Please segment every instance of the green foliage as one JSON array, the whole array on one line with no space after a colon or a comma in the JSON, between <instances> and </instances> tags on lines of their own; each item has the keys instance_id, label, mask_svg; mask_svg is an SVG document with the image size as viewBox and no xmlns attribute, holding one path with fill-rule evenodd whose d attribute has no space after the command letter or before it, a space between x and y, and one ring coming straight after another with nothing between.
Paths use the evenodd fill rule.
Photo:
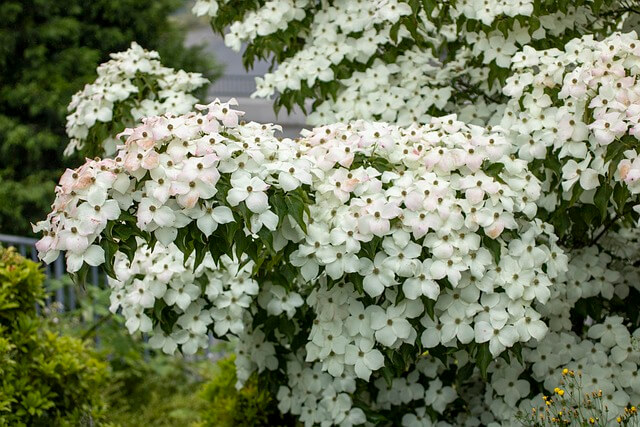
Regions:
<instances>
[{"instance_id":1,"label":"green foliage","mask_svg":"<svg viewBox=\"0 0 640 427\"><path fill-rule=\"evenodd\" d=\"M108 421L121 427L154 426L189 426L198 424L207 403L195 393L211 369L211 362L207 360L200 362L189 362L181 358L162 355L154 355L147 360L130 358L110 361L111 367L110 383L105 392L109 406Z\"/></svg>"},{"instance_id":2,"label":"green foliage","mask_svg":"<svg viewBox=\"0 0 640 427\"><path fill-rule=\"evenodd\" d=\"M128 334L121 316L111 314L108 309L110 291L88 284L85 294L79 296L79 309L60 313L53 308L45 311L48 320L66 333L94 342L97 350L103 359L108 361L109 381L101 391L108 408L105 418L111 424L122 427L153 426L194 426L199 424L208 403L197 393L203 383L212 377L215 366L209 359L188 360L179 356L174 357L151 351L141 337ZM52 288L66 290L73 286L69 277L64 276L59 280L53 281Z\"/></svg>"},{"instance_id":3,"label":"green foliage","mask_svg":"<svg viewBox=\"0 0 640 427\"><path fill-rule=\"evenodd\" d=\"M0 128L0 229L3 233L18 234L31 234L30 223L44 218L53 199L53 189L64 168L79 163L79 158L63 159L62 152L67 143L65 132L66 106L75 92L94 79L96 66L108 59L108 54L126 49L134 39L143 47L159 51L165 65L175 68L204 73L211 80L221 71L198 47L186 49L183 45L185 29L167 17L184 4L182 0L97 0L93 1L71 0L11 0L0 3Z\"/></svg>"},{"instance_id":4,"label":"green foliage","mask_svg":"<svg viewBox=\"0 0 640 427\"><path fill-rule=\"evenodd\" d=\"M258 377L254 375L240 391L235 388L236 376L233 357L222 359L215 363L206 358L187 359L180 356L173 357L152 351L140 337L128 334L120 316L111 314L108 310L110 291L94 286L87 286L85 295L80 296L78 310L63 313L52 310L45 310L48 320L66 333L86 339L99 338L97 346L99 352L109 363L109 383L101 390L108 408L104 420L115 426L209 426L213 427L260 426L294 426L292 419L279 414L275 398L263 387L258 384ZM73 285L67 276L52 283L53 289L65 289ZM228 344L217 349L220 353L231 352Z\"/></svg>"},{"instance_id":5,"label":"green foliage","mask_svg":"<svg viewBox=\"0 0 640 427\"><path fill-rule=\"evenodd\" d=\"M61 336L48 329L45 320L36 316L36 302L41 301L44 294L42 283L44 277L38 265L19 256L14 249L0 249L0 426L65 426L88 425L102 419L105 407L99 391L105 384L106 367L82 341L68 336Z\"/></svg>"},{"instance_id":6,"label":"green foliage","mask_svg":"<svg viewBox=\"0 0 640 427\"><path fill-rule=\"evenodd\" d=\"M280 414L275 397L268 392L266 387L261 387L258 382L258 377L254 374L241 390L237 390L235 386L236 382L236 374L234 360L230 358L219 360L213 373L213 379L204 385L200 394L207 403L203 417L202 425L211 427L266 426L274 427L295 425L293 420Z\"/></svg>"},{"instance_id":7,"label":"green foliage","mask_svg":"<svg viewBox=\"0 0 640 427\"><path fill-rule=\"evenodd\" d=\"M0 247L0 325L7 326L13 323L22 314L34 315L35 311L36 303L41 303L44 296L44 289L42 285L44 276L39 265L22 257L13 248L5 249Z\"/></svg>"}]
</instances>

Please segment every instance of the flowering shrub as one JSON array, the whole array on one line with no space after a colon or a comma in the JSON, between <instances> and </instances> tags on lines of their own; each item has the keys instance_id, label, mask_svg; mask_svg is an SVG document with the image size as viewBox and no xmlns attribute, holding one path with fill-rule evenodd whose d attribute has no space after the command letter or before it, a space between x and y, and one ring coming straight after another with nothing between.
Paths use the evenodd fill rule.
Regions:
<instances>
[{"instance_id":1,"label":"flowering shrub","mask_svg":"<svg viewBox=\"0 0 640 427\"><path fill-rule=\"evenodd\" d=\"M129 332L149 332L153 347L190 354L208 345L209 335L237 341L235 362L239 387L255 373L277 398L280 412L296 415L305 425L514 425L516 413L540 406L555 386L551 375L564 368L583 372L584 392L598 394L613 416L640 400L639 372L640 296L637 169L638 35L609 32L612 25L590 14L602 12L600 1L570 7L560 2L519 2L521 9L489 7L485 12L461 1L446 6L423 2L430 16L454 21L461 31L431 58L422 54L420 33L447 35L445 23L411 27L423 6L390 0L386 2L341 2L328 12L315 3L270 1L257 10L247 3L196 2L195 12L214 14L214 26L225 27L240 13L247 19L231 25L228 43L250 42L246 57L272 55L284 67L301 67L299 74L281 74L280 104L312 97L319 101L356 86L346 99L359 101L359 84L368 86L379 112L361 112L358 105L343 104L331 119L371 118L397 122L393 124L360 120L330 124L304 132L296 140L276 138L274 124L243 123L234 102L196 105L197 112L151 116L119 135L126 137L113 159L94 159L62 176L51 215L34 227L45 234L37 246L45 262L66 251L68 270L82 276L88 265L103 265L112 278L112 311L122 310ZM398 98L383 91L392 66L397 74L420 69L402 62L401 55L408 55L441 73L449 91L440 107L424 102L421 84L396 79ZM352 42L339 37L358 34L368 25L358 13L373 23L373 33L388 27L387 53L378 47L360 61L347 55L333 63L326 43L348 52ZM541 16L518 42L519 53L491 31L521 31L522 15ZM452 80L444 54L461 59L465 50L471 56L456 65L462 78ZM611 34L603 39L593 36L567 39L588 28ZM483 115L473 118L464 100L475 100ZM334 16L352 16L334 28L327 21ZM452 81L479 87L479 93L451 85ZM338 103L342 95L315 107L316 119L330 101ZM401 115L403 108L426 108L417 115ZM338 71L354 79L341 89ZM430 116L436 113L460 108L461 115ZM487 127L459 121L459 117L493 124ZM496 94L492 108L478 100ZM316 70L303 68L308 58L315 64ZM618 14L612 1L605 12ZM515 55L503 60L502 49Z\"/></svg>"},{"instance_id":2,"label":"flowering shrub","mask_svg":"<svg viewBox=\"0 0 640 427\"><path fill-rule=\"evenodd\" d=\"M638 111L635 78L638 72L634 62L639 58L638 41L635 32L625 35L615 34L602 41L595 41L590 35L567 43L565 51L553 50L537 51L530 49L516 55L518 61L517 72L507 80L505 91L511 98L501 122L502 127L510 130L519 157L528 161L533 172L545 182L546 195L539 204L549 213L548 220L564 233L580 241L571 243L576 246L593 244L603 235L597 227L612 218L618 219L627 216L637 203L637 180L639 163L636 159Z\"/></svg>"},{"instance_id":3,"label":"flowering shrub","mask_svg":"<svg viewBox=\"0 0 640 427\"><path fill-rule=\"evenodd\" d=\"M209 82L199 73L189 73L162 66L157 52L145 50L134 41L127 51L111 54L112 60L100 65L97 70L98 78L73 96L69 109L72 113L67 116L66 132L70 139L64 153L68 155L77 150L90 157L105 153L114 154L117 143L113 136L144 117L163 114L169 111L181 114L190 111L198 99L189 93Z\"/></svg>"}]
</instances>

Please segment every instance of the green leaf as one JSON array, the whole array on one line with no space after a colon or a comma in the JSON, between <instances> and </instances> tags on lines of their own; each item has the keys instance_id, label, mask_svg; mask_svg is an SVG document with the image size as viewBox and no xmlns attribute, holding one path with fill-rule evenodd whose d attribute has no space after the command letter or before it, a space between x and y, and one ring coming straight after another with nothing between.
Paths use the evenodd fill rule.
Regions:
<instances>
[{"instance_id":1,"label":"green leaf","mask_svg":"<svg viewBox=\"0 0 640 427\"><path fill-rule=\"evenodd\" d=\"M288 338L289 342L293 341L295 333L295 324L286 317L279 317L278 330L284 334Z\"/></svg>"},{"instance_id":2,"label":"green leaf","mask_svg":"<svg viewBox=\"0 0 640 427\"><path fill-rule=\"evenodd\" d=\"M528 22L529 26L529 34L531 35L541 27L541 25L540 20L535 16L531 16ZM522 26L526 28L524 25Z\"/></svg>"},{"instance_id":3,"label":"green leaf","mask_svg":"<svg viewBox=\"0 0 640 427\"><path fill-rule=\"evenodd\" d=\"M501 245L499 241L495 239L493 239L488 236L483 234L482 238L482 242L485 247L489 250L493 257L496 264L499 264L501 256Z\"/></svg>"},{"instance_id":4,"label":"green leaf","mask_svg":"<svg viewBox=\"0 0 640 427\"><path fill-rule=\"evenodd\" d=\"M191 235L188 227L184 227L179 229L174 243L177 247L183 254L190 253L187 242L188 240L187 236Z\"/></svg>"},{"instance_id":5,"label":"green leaf","mask_svg":"<svg viewBox=\"0 0 640 427\"><path fill-rule=\"evenodd\" d=\"M437 346L428 350L428 354L439 359L443 364L443 365L447 366L447 350L444 346L440 345Z\"/></svg>"},{"instance_id":6,"label":"green leaf","mask_svg":"<svg viewBox=\"0 0 640 427\"><path fill-rule=\"evenodd\" d=\"M598 15L603 4L604 0L594 0L592 4L592 10L594 14L594 15Z\"/></svg>"},{"instance_id":7,"label":"green leaf","mask_svg":"<svg viewBox=\"0 0 640 427\"><path fill-rule=\"evenodd\" d=\"M572 191L572 196L569 202L568 207L570 207L574 205L579 199L582 194L583 194L584 190L578 181L574 185Z\"/></svg>"},{"instance_id":8,"label":"green leaf","mask_svg":"<svg viewBox=\"0 0 640 427\"><path fill-rule=\"evenodd\" d=\"M118 251L118 245L114 242L108 239L102 239L100 245L105 252L105 262L103 268L106 274L110 277L115 279L117 278L113 267L115 253Z\"/></svg>"},{"instance_id":9,"label":"green leaf","mask_svg":"<svg viewBox=\"0 0 640 427\"><path fill-rule=\"evenodd\" d=\"M499 21L497 25L497 29L502 33L505 39L509 38L509 34L510 26L508 20L504 19L500 21Z\"/></svg>"},{"instance_id":10,"label":"green leaf","mask_svg":"<svg viewBox=\"0 0 640 427\"><path fill-rule=\"evenodd\" d=\"M570 231L571 223L568 215L566 215L565 207L561 207L556 211L559 215L554 215L552 222L555 230L559 237L563 237Z\"/></svg>"},{"instance_id":11,"label":"green leaf","mask_svg":"<svg viewBox=\"0 0 640 427\"><path fill-rule=\"evenodd\" d=\"M240 259L242 255L247 252L247 249L251 243L251 238L243 233L241 232L237 233L235 241L235 250L236 256Z\"/></svg>"},{"instance_id":12,"label":"green leaf","mask_svg":"<svg viewBox=\"0 0 640 427\"><path fill-rule=\"evenodd\" d=\"M382 375L386 382L388 387L391 387L393 378L393 372L392 372L390 367L385 365L382 369L381 371Z\"/></svg>"},{"instance_id":13,"label":"green leaf","mask_svg":"<svg viewBox=\"0 0 640 427\"><path fill-rule=\"evenodd\" d=\"M305 204L296 194L290 193L285 196L285 201L288 209L289 215L291 215L304 232L306 233L307 229L306 224L304 220Z\"/></svg>"},{"instance_id":14,"label":"green leaf","mask_svg":"<svg viewBox=\"0 0 640 427\"><path fill-rule=\"evenodd\" d=\"M427 297L422 297L422 301L426 311L429 316L432 320L435 320L435 309L434 311L436 301L431 299Z\"/></svg>"},{"instance_id":15,"label":"green leaf","mask_svg":"<svg viewBox=\"0 0 640 427\"><path fill-rule=\"evenodd\" d=\"M423 9L425 10L427 17L432 17L433 12L435 9L437 5L435 0L422 0Z\"/></svg>"},{"instance_id":16,"label":"green leaf","mask_svg":"<svg viewBox=\"0 0 640 427\"><path fill-rule=\"evenodd\" d=\"M601 183L594 196L594 203L600 214L601 220L605 218L607 214L609 203L613 190L608 183Z\"/></svg>"},{"instance_id":17,"label":"green leaf","mask_svg":"<svg viewBox=\"0 0 640 427\"><path fill-rule=\"evenodd\" d=\"M613 164L617 165L617 164L624 154L624 151L628 148L625 143L621 140L615 140L608 145L606 149L606 154L604 159L605 163L611 160Z\"/></svg>"},{"instance_id":18,"label":"green leaf","mask_svg":"<svg viewBox=\"0 0 640 427\"><path fill-rule=\"evenodd\" d=\"M226 245L227 247L231 247L235 239L235 235L238 230L240 229L240 225L238 220L235 221L230 223L224 224L224 228L226 229L225 235L226 239Z\"/></svg>"},{"instance_id":19,"label":"green leaf","mask_svg":"<svg viewBox=\"0 0 640 427\"><path fill-rule=\"evenodd\" d=\"M497 162L493 163L482 169L484 170L484 171L487 175L495 177L499 175L505 167L503 163Z\"/></svg>"},{"instance_id":20,"label":"green leaf","mask_svg":"<svg viewBox=\"0 0 640 427\"><path fill-rule=\"evenodd\" d=\"M522 345L520 342L516 342L513 347L510 348L510 350L515 356L519 363L524 366L523 358L522 353Z\"/></svg>"},{"instance_id":21,"label":"green leaf","mask_svg":"<svg viewBox=\"0 0 640 427\"><path fill-rule=\"evenodd\" d=\"M473 363L467 363L461 368L459 368L456 374L457 380L459 382L463 382L471 377L473 373L475 366Z\"/></svg>"},{"instance_id":22,"label":"green leaf","mask_svg":"<svg viewBox=\"0 0 640 427\"><path fill-rule=\"evenodd\" d=\"M112 231L117 222L114 221L108 221L104 231L104 234L108 239L113 240L113 233Z\"/></svg>"},{"instance_id":23,"label":"green leaf","mask_svg":"<svg viewBox=\"0 0 640 427\"><path fill-rule=\"evenodd\" d=\"M624 211L625 206L630 197L630 193L626 185L621 183L617 183L613 190L613 200L616 205L616 212L621 215Z\"/></svg>"},{"instance_id":24,"label":"green leaf","mask_svg":"<svg viewBox=\"0 0 640 427\"><path fill-rule=\"evenodd\" d=\"M195 242L194 240L195 257L193 270L194 272L203 261L205 256L206 255L208 246L204 243L196 240Z\"/></svg>"},{"instance_id":25,"label":"green leaf","mask_svg":"<svg viewBox=\"0 0 640 427\"><path fill-rule=\"evenodd\" d=\"M134 228L128 225L124 224L117 224L113 229L114 234L120 239L120 240L125 241L129 240L131 237L135 235L136 228Z\"/></svg>"},{"instance_id":26,"label":"green leaf","mask_svg":"<svg viewBox=\"0 0 640 427\"><path fill-rule=\"evenodd\" d=\"M208 246L209 252L216 263L218 263L219 259L223 255L227 252L226 250L229 246L224 244L224 240L219 240L214 238L210 240Z\"/></svg>"},{"instance_id":27,"label":"green leaf","mask_svg":"<svg viewBox=\"0 0 640 427\"><path fill-rule=\"evenodd\" d=\"M270 255L274 256L277 254L276 253L273 246L273 234L270 230L263 226L258 233L259 236L265 247L268 251Z\"/></svg>"},{"instance_id":28,"label":"green leaf","mask_svg":"<svg viewBox=\"0 0 640 427\"><path fill-rule=\"evenodd\" d=\"M279 219L278 226L279 227L281 226L284 219L288 214L287 205L284 197L282 193L277 192L272 195L269 200L271 205L274 207L275 212Z\"/></svg>"},{"instance_id":29,"label":"green leaf","mask_svg":"<svg viewBox=\"0 0 640 427\"><path fill-rule=\"evenodd\" d=\"M421 4L421 0L409 0L409 4L412 10L413 15L416 16L417 16L420 10Z\"/></svg>"},{"instance_id":30,"label":"green leaf","mask_svg":"<svg viewBox=\"0 0 640 427\"><path fill-rule=\"evenodd\" d=\"M490 351L489 347L489 343L483 343L478 345L478 349L476 355L476 363L480 371L482 378L487 379L487 370L489 365L493 358Z\"/></svg>"},{"instance_id":31,"label":"green leaf","mask_svg":"<svg viewBox=\"0 0 640 427\"><path fill-rule=\"evenodd\" d=\"M71 273L69 274L74 284L84 289L86 288L86 280L87 274L89 270L89 265L85 263L83 263L82 267L77 272Z\"/></svg>"}]
</instances>

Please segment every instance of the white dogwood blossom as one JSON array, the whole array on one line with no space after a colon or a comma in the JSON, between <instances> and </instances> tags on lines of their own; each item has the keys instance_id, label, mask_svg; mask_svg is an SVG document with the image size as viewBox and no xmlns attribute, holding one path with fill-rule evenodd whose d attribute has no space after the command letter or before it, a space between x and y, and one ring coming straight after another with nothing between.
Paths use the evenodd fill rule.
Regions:
<instances>
[{"instance_id":1,"label":"white dogwood blossom","mask_svg":"<svg viewBox=\"0 0 640 427\"><path fill-rule=\"evenodd\" d=\"M127 51L111 54L111 60L100 65L97 69L98 76L94 82L85 86L82 90L74 94L68 108L66 131L70 141L65 150L65 154L69 155L75 151L89 150L90 155L104 151L114 153L117 142L112 136L136 122L141 118L171 112L175 114L182 114L191 110L198 99L191 93L206 84L208 80L198 73L191 73L162 66L157 52L146 50L133 41L130 47ZM122 118L129 118L123 125L114 120L114 112Z\"/></svg>"}]
</instances>

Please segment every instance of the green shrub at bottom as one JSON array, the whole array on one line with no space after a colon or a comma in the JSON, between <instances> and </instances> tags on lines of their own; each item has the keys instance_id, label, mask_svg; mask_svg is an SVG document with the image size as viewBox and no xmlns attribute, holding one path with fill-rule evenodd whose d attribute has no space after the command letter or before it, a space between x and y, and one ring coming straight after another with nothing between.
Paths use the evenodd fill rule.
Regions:
<instances>
[{"instance_id":1,"label":"green shrub at bottom","mask_svg":"<svg viewBox=\"0 0 640 427\"><path fill-rule=\"evenodd\" d=\"M212 427L260 426L278 427L295 426L295 421L290 417L285 417L278 411L277 402L267 389L260 387L257 376L252 376L241 390L236 390L235 385L237 380L233 356L218 362L211 380L202 386L201 397L208 403L203 413L203 426Z\"/></svg>"},{"instance_id":2,"label":"green shrub at bottom","mask_svg":"<svg viewBox=\"0 0 640 427\"><path fill-rule=\"evenodd\" d=\"M95 357L95 353L80 340L67 336L61 336L49 329L44 319L37 316L35 303L41 303L44 295L43 282L44 277L39 265L20 256L12 249L0 248L0 426L71 426L94 425L103 419L105 404L100 393L106 382L107 365Z\"/></svg>"}]
</instances>

